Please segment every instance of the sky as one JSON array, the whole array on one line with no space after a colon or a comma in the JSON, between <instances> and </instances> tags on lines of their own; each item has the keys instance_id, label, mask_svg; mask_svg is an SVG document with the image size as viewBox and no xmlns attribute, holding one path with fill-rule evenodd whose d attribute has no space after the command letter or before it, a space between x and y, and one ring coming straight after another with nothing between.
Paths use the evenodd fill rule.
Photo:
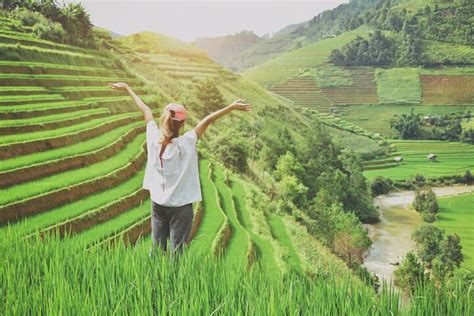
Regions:
<instances>
[{"instance_id":1,"label":"sky","mask_svg":"<svg viewBox=\"0 0 474 316\"><path fill-rule=\"evenodd\" d=\"M93 24L123 35L127 35L146 30L153 31L176 37L184 41L191 41L199 37L211 37L237 33L244 30L253 31L258 35L271 34L290 24L306 21L321 12L348 2L348 0L308 0L282 1L260 0L256 1L242 0L216 0L212 1L194 0L181 1L145 0L134 1L130 0L81 0L90 14ZM77 0L68 0L65 2L77 2Z\"/></svg>"}]
</instances>

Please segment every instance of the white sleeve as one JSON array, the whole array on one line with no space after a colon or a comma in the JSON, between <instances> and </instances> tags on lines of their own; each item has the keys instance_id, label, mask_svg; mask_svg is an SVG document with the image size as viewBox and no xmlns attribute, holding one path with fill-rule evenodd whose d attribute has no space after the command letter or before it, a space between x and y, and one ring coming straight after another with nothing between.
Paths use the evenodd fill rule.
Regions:
<instances>
[{"instance_id":1,"label":"white sleeve","mask_svg":"<svg viewBox=\"0 0 474 316\"><path fill-rule=\"evenodd\" d=\"M147 122L146 127L146 134L147 146L149 146L153 143L157 143L159 139L160 135L160 131L158 128L157 123L153 120L151 120Z\"/></svg>"},{"instance_id":2,"label":"white sleeve","mask_svg":"<svg viewBox=\"0 0 474 316\"><path fill-rule=\"evenodd\" d=\"M195 146L197 142L198 139L197 136L195 129L193 127L193 129L187 132L183 135L183 139L189 147L190 146Z\"/></svg>"}]
</instances>

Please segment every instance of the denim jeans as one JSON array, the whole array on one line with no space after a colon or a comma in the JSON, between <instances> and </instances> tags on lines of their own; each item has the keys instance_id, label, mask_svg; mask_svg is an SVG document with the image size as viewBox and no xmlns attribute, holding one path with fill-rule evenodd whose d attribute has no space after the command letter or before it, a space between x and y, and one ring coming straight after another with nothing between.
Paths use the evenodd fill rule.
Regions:
<instances>
[{"instance_id":1,"label":"denim jeans","mask_svg":"<svg viewBox=\"0 0 474 316\"><path fill-rule=\"evenodd\" d=\"M177 207L163 206L151 201L152 206L151 215L152 237L152 244L153 246L152 250L158 246L165 252L167 251L167 242L169 239L170 243L171 253L176 253L174 252L182 253L183 248L190 233L193 221L193 210L192 203Z\"/></svg>"}]
</instances>

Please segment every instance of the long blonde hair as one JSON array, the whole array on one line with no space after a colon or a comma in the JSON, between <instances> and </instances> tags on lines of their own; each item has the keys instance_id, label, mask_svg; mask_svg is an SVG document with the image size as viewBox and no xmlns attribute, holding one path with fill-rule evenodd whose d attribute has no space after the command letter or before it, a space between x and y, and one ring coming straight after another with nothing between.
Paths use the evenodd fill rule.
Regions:
<instances>
[{"instance_id":1,"label":"long blonde hair","mask_svg":"<svg viewBox=\"0 0 474 316\"><path fill-rule=\"evenodd\" d=\"M174 116L175 116L175 112L171 110L166 110L162 115L160 118L160 122L161 136L158 143L162 143L166 140L170 140L174 138L179 136L180 129L184 126L184 120L178 121L180 120L173 120Z\"/></svg>"}]
</instances>

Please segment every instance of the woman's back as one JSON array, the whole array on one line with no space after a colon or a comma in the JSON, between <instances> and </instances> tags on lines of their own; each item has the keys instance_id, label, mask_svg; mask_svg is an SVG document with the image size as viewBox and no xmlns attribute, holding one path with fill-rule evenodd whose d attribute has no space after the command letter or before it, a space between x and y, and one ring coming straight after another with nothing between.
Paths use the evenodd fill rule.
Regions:
<instances>
[{"instance_id":1,"label":"woman's back","mask_svg":"<svg viewBox=\"0 0 474 316\"><path fill-rule=\"evenodd\" d=\"M198 166L197 141L197 136L195 130L193 129L181 136L174 138L171 142L167 144L160 158L160 151L164 145L159 143L160 131L155 120L151 120L147 123L146 132L148 157L143 184L144 189L150 190L151 198L155 203L165 206L179 206L202 200L199 178Z\"/></svg>"}]
</instances>

